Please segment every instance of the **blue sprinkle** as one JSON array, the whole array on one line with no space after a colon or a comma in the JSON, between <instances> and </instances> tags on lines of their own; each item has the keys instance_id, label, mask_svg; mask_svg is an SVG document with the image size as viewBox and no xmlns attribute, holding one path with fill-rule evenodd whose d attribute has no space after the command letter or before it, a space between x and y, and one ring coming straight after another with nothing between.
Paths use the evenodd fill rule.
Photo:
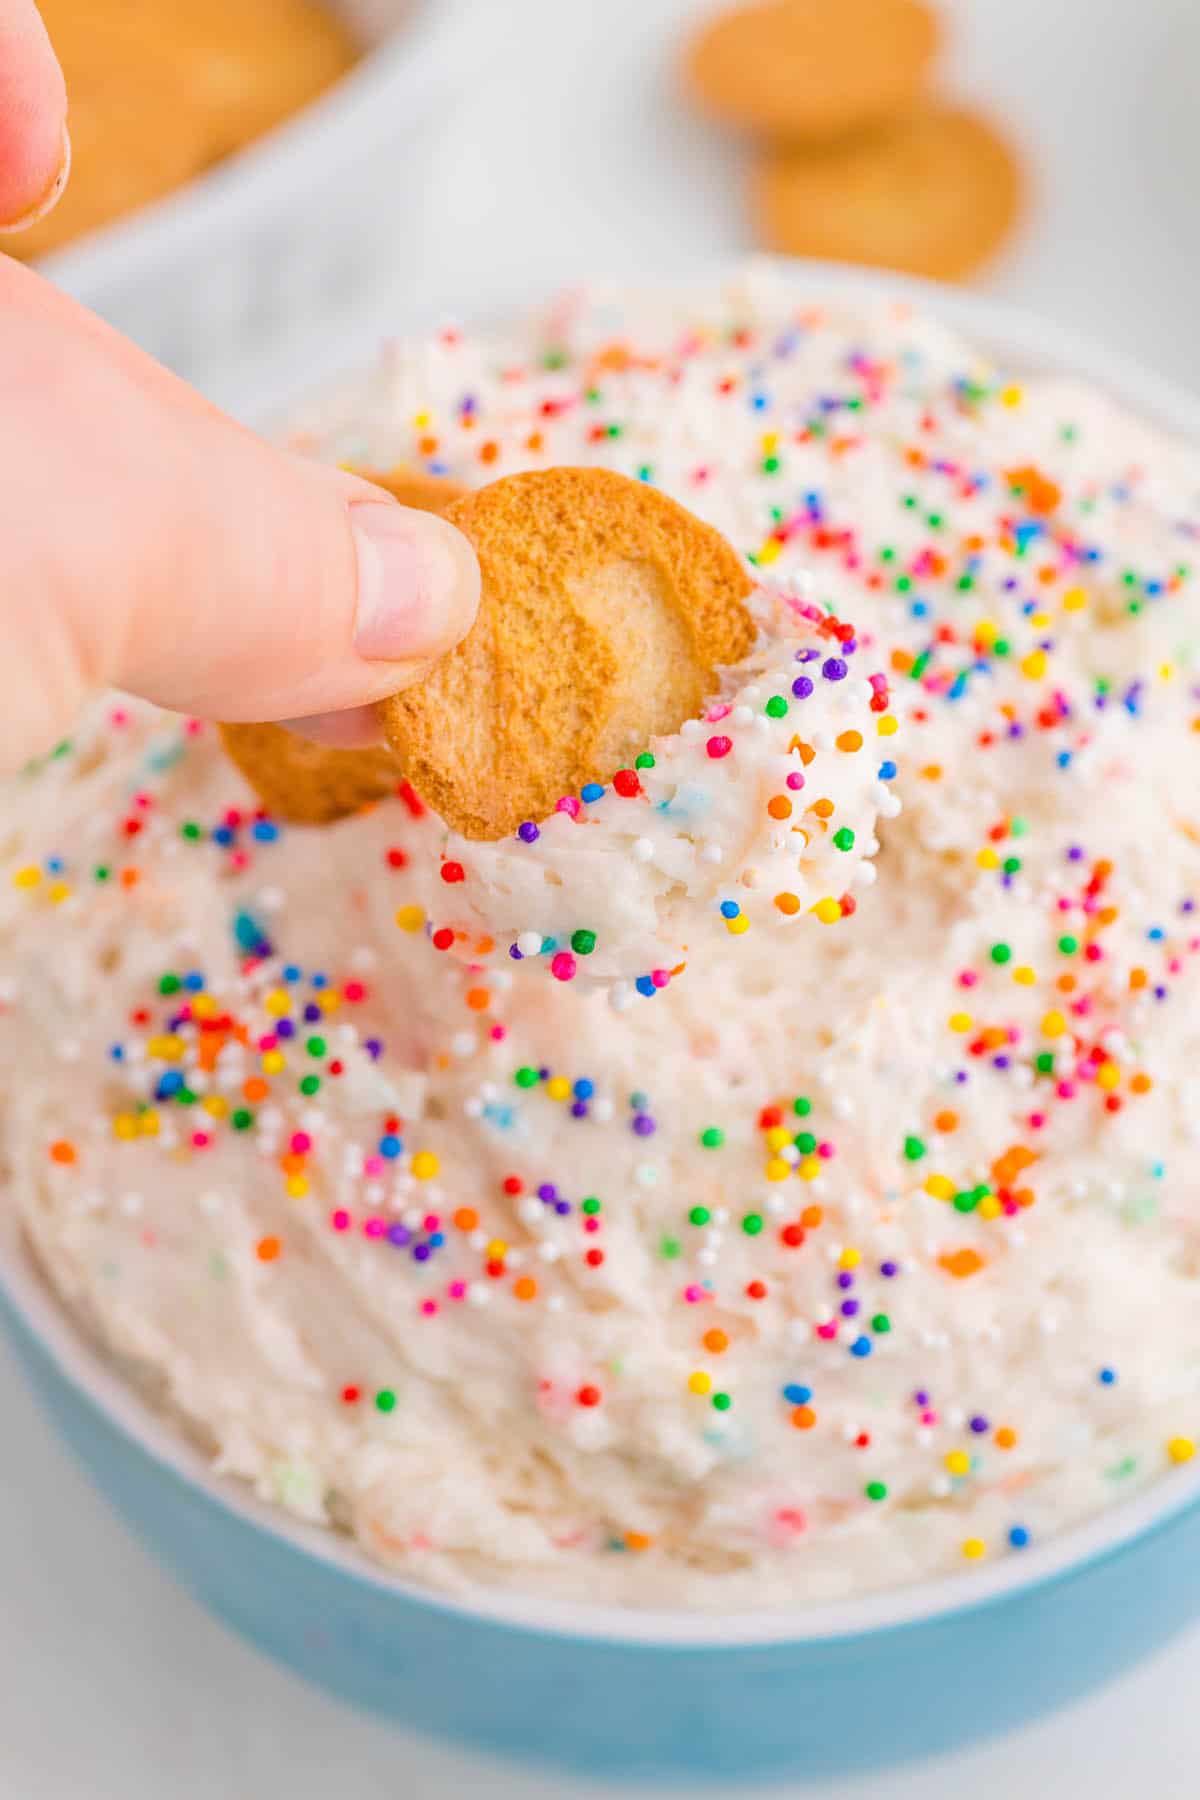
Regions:
<instances>
[{"instance_id":1,"label":"blue sprinkle","mask_svg":"<svg viewBox=\"0 0 1200 1800\"><path fill-rule=\"evenodd\" d=\"M240 910L235 915L233 926L233 934L238 947L247 951L254 951L265 935L264 929L248 911ZM298 970L293 977L285 969L284 979L295 979L299 972Z\"/></svg>"},{"instance_id":2,"label":"blue sprinkle","mask_svg":"<svg viewBox=\"0 0 1200 1800\"><path fill-rule=\"evenodd\" d=\"M1008 1541L1013 1549L1022 1549L1030 1543L1030 1533L1024 1526L1016 1525L1011 1528L1008 1534Z\"/></svg>"},{"instance_id":3,"label":"blue sprinkle","mask_svg":"<svg viewBox=\"0 0 1200 1800\"><path fill-rule=\"evenodd\" d=\"M183 1074L176 1070L168 1070L161 1076L156 1086L155 1095L156 1099L167 1099L182 1089L184 1085Z\"/></svg>"},{"instance_id":4,"label":"blue sprinkle","mask_svg":"<svg viewBox=\"0 0 1200 1800\"><path fill-rule=\"evenodd\" d=\"M792 1405L806 1405L812 1397L812 1390L803 1384L789 1383L783 1388L783 1397Z\"/></svg>"},{"instance_id":5,"label":"blue sprinkle","mask_svg":"<svg viewBox=\"0 0 1200 1800\"><path fill-rule=\"evenodd\" d=\"M403 1140L395 1134L387 1133L379 1141L379 1153L389 1159L396 1159L403 1151Z\"/></svg>"},{"instance_id":6,"label":"blue sprinkle","mask_svg":"<svg viewBox=\"0 0 1200 1800\"><path fill-rule=\"evenodd\" d=\"M205 983L205 978L202 972L196 971L190 971L184 976L182 985L185 990L195 993L203 990Z\"/></svg>"},{"instance_id":7,"label":"blue sprinkle","mask_svg":"<svg viewBox=\"0 0 1200 1800\"><path fill-rule=\"evenodd\" d=\"M590 782L583 785L580 791L581 799L587 803L591 803L603 796L605 790L602 784Z\"/></svg>"},{"instance_id":8,"label":"blue sprinkle","mask_svg":"<svg viewBox=\"0 0 1200 1800\"><path fill-rule=\"evenodd\" d=\"M740 907L738 903L731 900L725 900L720 903L720 911L722 916L727 919L733 919L740 915Z\"/></svg>"},{"instance_id":9,"label":"blue sprinkle","mask_svg":"<svg viewBox=\"0 0 1200 1800\"><path fill-rule=\"evenodd\" d=\"M897 773L897 764L893 761L889 759L884 761L879 767L878 772L879 779L886 781L893 779Z\"/></svg>"},{"instance_id":10,"label":"blue sprinkle","mask_svg":"<svg viewBox=\"0 0 1200 1800\"><path fill-rule=\"evenodd\" d=\"M580 1078L573 1084L573 1092L577 1099L586 1100L593 1096L595 1089L593 1081L587 1078Z\"/></svg>"},{"instance_id":11,"label":"blue sprinkle","mask_svg":"<svg viewBox=\"0 0 1200 1800\"><path fill-rule=\"evenodd\" d=\"M656 991L654 984L649 975L637 977L635 984L636 990L645 997L652 997Z\"/></svg>"},{"instance_id":12,"label":"blue sprinkle","mask_svg":"<svg viewBox=\"0 0 1200 1800\"><path fill-rule=\"evenodd\" d=\"M232 828L223 825L215 828L212 833L212 840L225 848L235 842L235 834Z\"/></svg>"},{"instance_id":13,"label":"blue sprinkle","mask_svg":"<svg viewBox=\"0 0 1200 1800\"><path fill-rule=\"evenodd\" d=\"M851 1354L858 1358L865 1358L871 1354L872 1346L870 1339L865 1336L860 1336L849 1346Z\"/></svg>"},{"instance_id":14,"label":"blue sprinkle","mask_svg":"<svg viewBox=\"0 0 1200 1800\"><path fill-rule=\"evenodd\" d=\"M1112 1367L1102 1367L1098 1373L1098 1379L1101 1384L1108 1386L1115 1385L1117 1381L1117 1373Z\"/></svg>"},{"instance_id":15,"label":"blue sprinkle","mask_svg":"<svg viewBox=\"0 0 1200 1800\"><path fill-rule=\"evenodd\" d=\"M293 983L301 979L302 975L302 971L299 966L290 963L285 965L281 972L281 978L286 983Z\"/></svg>"}]
</instances>

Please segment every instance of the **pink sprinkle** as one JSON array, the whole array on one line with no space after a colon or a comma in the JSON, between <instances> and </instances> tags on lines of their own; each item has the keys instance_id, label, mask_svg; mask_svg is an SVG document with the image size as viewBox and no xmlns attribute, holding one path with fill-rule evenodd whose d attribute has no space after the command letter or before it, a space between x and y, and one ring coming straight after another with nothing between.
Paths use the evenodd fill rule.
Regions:
<instances>
[{"instance_id":1,"label":"pink sprinkle","mask_svg":"<svg viewBox=\"0 0 1200 1800\"><path fill-rule=\"evenodd\" d=\"M377 1178L385 1173L386 1164L384 1158L377 1154L372 1154L364 1159L364 1173L370 1178Z\"/></svg>"},{"instance_id":2,"label":"pink sprinkle","mask_svg":"<svg viewBox=\"0 0 1200 1800\"><path fill-rule=\"evenodd\" d=\"M669 971L662 969L656 969L651 972L651 979L653 986L657 989L665 988L669 983L671 979Z\"/></svg>"},{"instance_id":3,"label":"pink sprinkle","mask_svg":"<svg viewBox=\"0 0 1200 1800\"><path fill-rule=\"evenodd\" d=\"M554 955L551 961L551 972L556 979L565 982L574 978L577 970L577 961L574 955L565 951L560 951Z\"/></svg>"},{"instance_id":4,"label":"pink sprinkle","mask_svg":"<svg viewBox=\"0 0 1200 1800\"><path fill-rule=\"evenodd\" d=\"M562 796L556 803L555 811L565 813L574 819L578 819L581 808L581 803L575 796Z\"/></svg>"},{"instance_id":5,"label":"pink sprinkle","mask_svg":"<svg viewBox=\"0 0 1200 1800\"><path fill-rule=\"evenodd\" d=\"M490 1029L490 1037L493 1042L501 1042L506 1038L507 1030L505 1026L498 1024L494 1024Z\"/></svg>"},{"instance_id":6,"label":"pink sprinkle","mask_svg":"<svg viewBox=\"0 0 1200 1800\"><path fill-rule=\"evenodd\" d=\"M723 735L715 735L707 740L706 748L708 756L713 759L721 759L728 755L733 747L732 739Z\"/></svg>"},{"instance_id":7,"label":"pink sprinkle","mask_svg":"<svg viewBox=\"0 0 1200 1800\"><path fill-rule=\"evenodd\" d=\"M331 1216L332 1228L340 1232L349 1229L351 1222L350 1214L343 1209L336 1209Z\"/></svg>"},{"instance_id":8,"label":"pink sprinkle","mask_svg":"<svg viewBox=\"0 0 1200 1800\"><path fill-rule=\"evenodd\" d=\"M706 715L708 722L716 723L730 714L732 707L729 702L722 702L714 705Z\"/></svg>"},{"instance_id":9,"label":"pink sprinkle","mask_svg":"<svg viewBox=\"0 0 1200 1800\"><path fill-rule=\"evenodd\" d=\"M438 1231L440 1227L440 1216L435 1214L430 1213L425 1216L423 1223L423 1229L430 1233Z\"/></svg>"},{"instance_id":10,"label":"pink sprinkle","mask_svg":"<svg viewBox=\"0 0 1200 1800\"><path fill-rule=\"evenodd\" d=\"M684 1299L693 1304L701 1302L706 1298L706 1293L703 1287L696 1284L691 1284L684 1288Z\"/></svg>"},{"instance_id":11,"label":"pink sprinkle","mask_svg":"<svg viewBox=\"0 0 1200 1800\"><path fill-rule=\"evenodd\" d=\"M448 1285L447 1293L449 1298L456 1301L462 1301L467 1295L467 1283L462 1280L455 1280Z\"/></svg>"},{"instance_id":12,"label":"pink sprinkle","mask_svg":"<svg viewBox=\"0 0 1200 1800\"><path fill-rule=\"evenodd\" d=\"M921 1413L921 1423L926 1426L932 1427L937 1425L939 1416L935 1410L927 1409Z\"/></svg>"},{"instance_id":13,"label":"pink sprinkle","mask_svg":"<svg viewBox=\"0 0 1200 1800\"><path fill-rule=\"evenodd\" d=\"M312 1147L312 1140L308 1132L298 1131L292 1134L290 1141L290 1150L296 1154L306 1154Z\"/></svg>"},{"instance_id":14,"label":"pink sprinkle","mask_svg":"<svg viewBox=\"0 0 1200 1800\"><path fill-rule=\"evenodd\" d=\"M211 1138L208 1132L202 1131L198 1131L193 1134L191 1139L192 1145L195 1149L200 1150L208 1147L211 1142Z\"/></svg>"},{"instance_id":15,"label":"pink sprinkle","mask_svg":"<svg viewBox=\"0 0 1200 1800\"><path fill-rule=\"evenodd\" d=\"M585 1217L584 1224L584 1229L586 1233L594 1233L598 1231L600 1227L600 1221L593 1216Z\"/></svg>"},{"instance_id":16,"label":"pink sprinkle","mask_svg":"<svg viewBox=\"0 0 1200 1800\"><path fill-rule=\"evenodd\" d=\"M804 788L805 784L805 776L797 770L788 774L786 778L786 786L793 791L798 791Z\"/></svg>"},{"instance_id":17,"label":"pink sprinkle","mask_svg":"<svg viewBox=\"0 0 1200 1800\"><path fill-rule=\"evenodd\" d=\"M971 988L977 984L979 978L976 972L969 970L964 970L959 974L958 979L959 985L964 988Z\"/></svg>"},{"instance_id":18,"label":"pink sprinkle","mask_svg":"<svg viewBox=\"0 0 1200 1800\"><path fill-rule=\"evenodd\" d=\"M1056 1084L1056 1094L1060 1099L1069 1100L1075 1097L1077 1091L1074 1082L1064 1080Z\"/></svg>"},{"instance_id":19,"label":"pink sprinkle","mask_svg":"<svg viewBox=\"0 0 1200 1800\"><path fill-rule=\"evenodd\" d=\"M1046 1122L1046 1117L1043 1113L1035 1112L1028 1116L1028 1123L1031 1129L1035 1130L1039 1130L1045 1126Z\"/></svg>"},{"instance_id":20,"label":"pink sprinkle","mask_svg":"<svg viewBox=\"0 0 1200 1800\"><path fill-rule=\"evenodd\" d=\"M185 734L189 737L196 737L200 735L204 728L202 720L194 718L188 718L185 722L184 728Z\"/></svg>"},{"instance_id":21,"label":"pink sprinkle","mask_svg":"<svg viewBox=\"0 0 1200 1800\"><path fill-rule=\"evenodd\" d=\"M825 1160L831 1160L836 1154L836 1149L833 1143L828 1141L823 1141L818 1144L817 1149L817 1153L819 1157Z\"/></svg>"},{"instance_id":22,"label":"pink sprinkle","mask_svg":"<svg viewBox=\"0 0 1200 1800\"><path fill-rule=\"evenodd\" d=\"M433 1299L427 1298L421 1302L420 1311L422 1316L429 1317L436 1315L438 1308L437 1302Z\"/></svg>"},{"instance_id":23,"label":"pink sprinkle","mask_svg":"<svg viewBox=\"0 0 1200 1800\"><path fill-rule=\"evenodd\" d=\"M367 1219L364 1223L363 1230L365 1235L370 1238L375 1239L382 1237L387 1229L386 1222L382 1219L376 1217Z\"/></svg>"},{"instance_id":24,"label":"pink sprinkle","mask_svg":"<svg viewBox=\"0 0 1200 1800\"><path fill-rule=\"evenodd\" d=\"M838 1328L836 1320L816 1326L816 1335L827 1342L836 1339Z\"/></svg>"}]
</instances>

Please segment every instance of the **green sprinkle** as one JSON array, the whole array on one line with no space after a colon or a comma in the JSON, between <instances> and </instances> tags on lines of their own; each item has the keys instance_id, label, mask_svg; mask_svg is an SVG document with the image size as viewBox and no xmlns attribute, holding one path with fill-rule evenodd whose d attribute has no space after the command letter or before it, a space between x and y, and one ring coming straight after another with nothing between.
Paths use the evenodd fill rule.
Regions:
<instances>
[{"instance_id":1,"label":"green sprinkle","mask_svg":"<svg viewBox=\"0 0 1200 1800\"><path fill-rule=\"evenodd\" d=\"M905 1136L903 1149L905 1158L912 1163L918 1161L926 1155L927 1147L919 1137L912 1135Z\"/></svg>"},{"instance_id":2,"label":"green sprinkle","mask_svg":"<svg viewBox=\"0 0 1200 1800\"><path fill-rule=\"evenodd\" d=\"M1053 1074L1055 1065L1055 1057L1053 1051L1046 1051L1036 1054L1034 1066L1037 1073L1045 1075Z\"/></svg>"},{"instance_id":3,"label":"green sprinkle","mask_svg":"<svg viewBox=\"0 0 1200 1800\"><path fill-rule=\"evenodd\" d=\"M844 827L835 832L832 842L842 852L848 851L853 847L855 840L855 834L850 828Z\"/></svg>"},{"instance_id":4,"label":"green sprinkle","mask_svg":"<svg viewBox=\"0 0 1200 1800\"><path fill-rule=\"evenodd\" d=\"M158 989L159 993L164 996L172 995L178 992L182 985L179 977L168 972L159 978Z\"/></svg>"},{"instance_id":5,"label":"green sprinkle","mask_svg":"<svg viewBox=\"0 0 1200 1800\"><path fill-rule=\"evenodd\" d=\"M1072 935L1066 934L1057 939L1057 946L1060 952L1065 955L1072 955L1079 949L1079 940Z\"/></svg>"},{"instance_id":6,"label":"green sprinkle","mask_svg":"<svg viewBox=\"0 0 1200 1800\"><path fill-rule=\"evenodd\" d=\"M689 1210L688 1217L691 1224L698 1227L702 1227L710 1222L711 1216L709 1208L699 1204L694 1206Z\"/></svg>"},{"instance_id":7,"label":"green sprinkle","mask_svg":"<svg viewBox=\"0 0 1200 1800\"><path fill-rule=\"evenodd\" d=\"M520 1088L527 1089L536 1085L538 1080L538 1071L530 1066L522 1066L516 1070L514 1077L515 1084Z\"/></svg>"},{"instance_id":8,"label":"green sprinkle","mask_svg":"<svg viewBox=\"0 0 1200 1800\"><path fill-rule=\"evenodd\" d=\"M323 1057L326 1053L327 1047L325 1039L319 1036L312 1036L306 1040L306 1050L309 1055L315 1058Z\"/></svg>"},{"instance_id":9,"label":"green sprinkle","mask_svg":"<svg viewBox=\"0 0 1200 1800\"><path fill-rule=\"evenodd\" d=\"M560 348L551 348L544 351L541 359L543 368L549 371L559 371L567 365L568 359L566 351Z\"/></svg>"},{"instance_id":10,"label":"green sprinkle","mask_svg":"<svg viewBox=\"0 0 1200 1800\"><path fill-rule=\"evenodd\" d=\"M665 1236L660 1240L659 1249L660 1255L667 1260L675 1260L680 1256L682 1247L678 1239L670 1236Z\"/></svg>"},{"instance_id":11,"label":"green sprinkle","mask_svg":"<svg viewBox=\"0 0 1200 1800\"><path fill-rule=\"evenodd\" d=\"M395 1408L397 1401L396 1393L389 1389L383 1389L376 1392L374 1404L379 1412L385 1414L391 1413Z\"/></svg>"},{"instance_id":12,"label":"green sprinkle","mask_svg":"<svg viewBox=\"0 0 1200 1800\"><path fill-rule=\"evenodd\" d=\"M595 947L596 941L596 933L588 929L579 929L573 933L571 940L572 949L577 953L585 956L591 954Z\"/></svg>"},{"instance_id":13,"label":"green sprinkle","mask_svg":"<svg viewBox=\"0 0 1200 1800\"><path fill-rule=\"evenodd\" d=\"M581 1203L581 1209L584 1214L589 1216L593 1216L597 1214L603 1209L600 1200L592 1195L584 1199Z\"/></svg>"},{"instance_id":14,"label":"green sprinkle","mask_svg":"<svg viewBox=\"0 0 1200 1800\"><path fill-rule=\"evenodd\" d=\"M810 1131L802 1131L796 1134L793 1141L797 1149L804 1155L810 1155L815 1151L817 1139Z\"/></svg>"},{"instance_id":15,"label":"green sprinkle","mask_svg":"<svg viewBox=\"0 0 1200 1800\"><path fill-rule=\"evenodd\" d=\"M1015 856L1011 856L1004 859L1002 866L1004 872L1010 874L1014 874L1020 870L1022 866L1021 859Z\"/></svg>"},{"instance_id":16,"label":"green sprinkle","mask_svg":"<svg viewBox=\"0 0 1200 1800\"><path fill-rule=\"evenodd\" d=\"M804 1096L797 1096L793 1102L793 1110L796 1115L802 1117L808 1116L812 1110L812 1103L810 1099Z\"/></svg>"},{"instance_id":17,"label":"green sprinkle","mask_svg":"<svg viewBox=\"0 0 1200 1800\"><path fill-rule=\"evenodd\" d=\"M911 510L916 508L918 504L917 496L910 494L906 494L901 497L901 503L904 508Z\"/></svg>"},{"instance_id":18,"label":"green sprinkle","mask_svg":"<svg viewBox=\"0 0 1200 1800\"><path fill-rule=\"evenodd\" d=\"M653 480L653 469L651 464L641 464L637 471L637 478L642 481L648 483Z\"/></svg>"},{"instance_id":19,"label":"green sprinkle","mask_svg":"<svg viewBox=\"0 0 1200 1800\"><path fill-rule=\"evenodd\" d=\"M887 563L894 561L896 556L895 549L889 546L884 546L879 553L879 558L882 562Z\"/></svg>"},{"instance_id":20,"label":"green sprinkle","mask_svg":"<svg viewBox=\"0 0 1200 1800\"><path fill-rule=\"evenodd\" d=\"M636 757L634 765L636 769L646 769L654 767L656 760L653 754L649 752L643 752Z\"/></svg>"},{"instance_id":21,"label":"green sprinkle","mask_svg":"<svg viewBox=\"0 0 1200 1800\"><path fill-rule=\"evenodd\" d=\"M757 1236L762 1232L764 1225L763 1215L751 1211L742 1217L742 1231L749 1236Z\"/></svg>"},{"instance_id":22,"label":"green sprinkle","mask_svg":"<svg viewBox=\"0 0 1200 1800\"><path fill-rule=\"evenodd\" d=\"M719 1391L712 1395L711 1403L714 1409L723 1412L728 1411L732 1405L732 1398L727 1392Z\"/></svg>"},{"instance_id":23,"label":"green sprinkle","mask_svg":"<svg viewBox=\"0 0 1200 1800\"><path fill-rule=\"evenodd\" d=\"M182 823L180 827L180 836L186 840L192 842L199 841L203 835L202 829L198 823L189 820Z\"/></svg>"},{"instance_id":24,"label":"green sprinkle","mask_svg":"<svg viewBox=\"0 0 1200 1800\"><path fill-rule=\"evenodd\" d=\"M788 703L782 695L774 695L767 701L764 709L767 715L773 718L781 718L787 715L788 709Z\"/></svg>"},{"instance_id":25,"label":"green sprinkle","mask_svg":"<svg viewBox=\"0 0 1200 1800\"><path fill-rule=\"evenodd\" d=\"M320 1078L315 1075L306 1075L299 1081L299 1091L308 1098L319 1091L321 1084Z\"/></svg>"},{"instance_id":26,"label":"green sprinkle","mask_svg":"<svg viewBox=\"0 0 1200 1800\"><path fill-rule=\"evenodd\" d=\"M866 1497L873 1502L879 1502L887 1498L888 1490L886 1484L881 1481L874 1480L866 1484L864 1491Z\"/></svg>"},{"instance_id":27,"label":"green sprinkle","mask_svg":"<svg viewBox=\"0 0 1200 1800\"><path fill-rule=\"evenodd\" d=\"M775 456L769 456L764 458L761 466L764 474L773 474L779 471L780 466L780 459Z\"/></svg>"},{"instance_id":28,"label":"green sprinkle","mask_svg":"<svg viewBox=\"0 0 1200 1800\"><path fill-rule=\"evenodd\" d=\"M871 1323L873 1331L880 1335L887 1335L891 1329L890 1317L884 1313L878 1313L872 1318Z\"/></svg>"},{"instance_id":29,"label":"green sprinkle","mask_svg":"<svg viewBox=\"0 0 1200 1800\"><path fill-rule=\"evenodd\" d=\"M1029 828L1028 821L1022 817L1018 816L1012 818L1009 823L1009 832L1012 837L1021 837L1027 835Z\"/></svg>"},{"instance_id":30,"label":"green sprinkle","mask_svg":"<svg viewBox=\"0 0 1200 1800\"><path fill-rule=\"evenodd\" d=\"M703 1130L700 1135L700 1144L706 1148L720 1148L724 1143L726 1137L722 1128L711 1126Z\"/></svg>"},{"instance_id":31,"label":"green sprinkle","mask_svg":"<svg viewBox=\"0 0 1200 1800\"><path fill-rule=\"evenodd\" d=\"M1011 959L1012 953L1011 946L1003 942L997 942L991 947L990 956L994 964L999 965L1007 964Z\"/></svg>"},{"instance_id":32,"label":"green sprinkle","mask_svg":"<svg viewBox=\"0 0 1200 1800\"><path fill-rule=\"evenodd\" d=\"M898 577L895 582L895 591L902 593L910 592L913 584L912 579L909 575L905 574Z\"/></svg>"},{"instance_id":33,"label":"green sprinkle","mask_svg":"<svg viewBox=\"0 0 1200 1800\"><path fill-rule=\"evenodd\" d=\"M93 871L93 878L98 882L102 883L110 879L111 871L108 866L102 864L96 866Z\"/></svg>"},{"instance_id":34,"label":"green sprinkle","mask_svg":"<svg viewBox=\"0 0 1200 1800\"><path fill-rule=\"evenodd\" d=\"M235 1130L242 1131L249 1129L254 1124L254 1115L252 1111L243 1107L235 1110L231 1116L231 1124Z\"/></svg>"},{"instance_id":35,"label":"green sprinkle","mask_svg":"<svg viewBox=\"0 0 1200 1800\"><path fill-rule=\"evenodd\" d=\"M955 584L957 591L965 593L971 591L974 587L974 578L969 574L963 574L957 580Z\"/></svg>"}]
</instances>

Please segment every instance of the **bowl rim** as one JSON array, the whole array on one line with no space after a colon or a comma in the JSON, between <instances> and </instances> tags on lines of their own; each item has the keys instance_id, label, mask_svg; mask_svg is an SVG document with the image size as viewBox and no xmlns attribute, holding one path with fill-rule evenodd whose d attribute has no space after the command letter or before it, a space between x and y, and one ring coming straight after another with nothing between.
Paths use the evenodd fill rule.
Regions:
<instances>
[{"instance_id":1,"label":"bowl rim","mask_svg":"<svg viewBox=\"0 0 1200 1800\"><path fill-rule=\"evenodd\" d=\"M94 298L111 279L123 286L152 277L197 243L214 237L227 246L231 233L260 217L264 194L277 201L286 189L294 197L328 188L390 136L400 112L412 118L440 104L447 91L475 65L477 53L461 30L468 0L418 0L411 18L402 18L323 92L280 123L167 194L86 233L35 261L35 271L71 292Z\"/></svg>"},{"instance_id":2,"label":"bowl rim","mask_svg":"<svg viewBox=\"0 0 1200 1800\"><path fill-rule=\"evenodd\" d=\"M224 1511L360 1584L434 1612L559 1638L600 1641L647 1649L721 1650L811 1645L918 1626L997 1604L1083 1572L1169 1524L1200 1499L1200 1462L1164 1472L1143 1490L1021 1552L987 1565L810 1607L728 1612L627 1608L478 1586L460 1594L423 1586L374 1563L355 1541L322 1526L298 1521L214 1470L173 1424L157 1415L75 1327L35 1266L12 1208L0 1215L0 1294L63 1379L154 1463ZM1003 302L885 273L773 257L718 268L709 283L761 266L775 269L791 284L799 305L841 300L911 302L967 336L970 344L1026 373L1054 372L1083 379L1175 435L1200 443L1200 400L1131 358ZM294 405L352 367L367 367L379 344L381 318L368 313L323 356L310 352L293 363L290 378L279 368L251 399L246 414L259 422L276 414L287 391ZM693 292L705 284L693 279L662 284ZM537 304L526 294L499 304ZM393 298L390 336L399 326Z\"/></svg>"}]
</instances>

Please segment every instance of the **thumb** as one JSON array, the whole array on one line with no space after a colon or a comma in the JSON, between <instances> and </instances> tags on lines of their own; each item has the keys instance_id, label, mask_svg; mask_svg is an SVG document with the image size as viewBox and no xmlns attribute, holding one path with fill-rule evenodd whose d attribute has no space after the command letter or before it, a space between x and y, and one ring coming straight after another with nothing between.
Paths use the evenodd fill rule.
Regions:
<instances>
[{"instance_id":1,"label":"thumb","mask_svg":"<svg viewBox=\"0 0 1200 1800\"><path fill-rule=\"evenodd\" d=\"M176 710L237 721L297 718L367 705L398 689L466 634L478 603L479 570L467 540L443 519L403 507L362 479L285 454L245 431L34 274L0 257L0 391L6 396L0 438L0 539L5 549L5 579L0 596L0 646L7 674L6 705L0 716L0 762L12 767L61 737L91 689L114 684Z\"/></svg>"}]
</instances>

